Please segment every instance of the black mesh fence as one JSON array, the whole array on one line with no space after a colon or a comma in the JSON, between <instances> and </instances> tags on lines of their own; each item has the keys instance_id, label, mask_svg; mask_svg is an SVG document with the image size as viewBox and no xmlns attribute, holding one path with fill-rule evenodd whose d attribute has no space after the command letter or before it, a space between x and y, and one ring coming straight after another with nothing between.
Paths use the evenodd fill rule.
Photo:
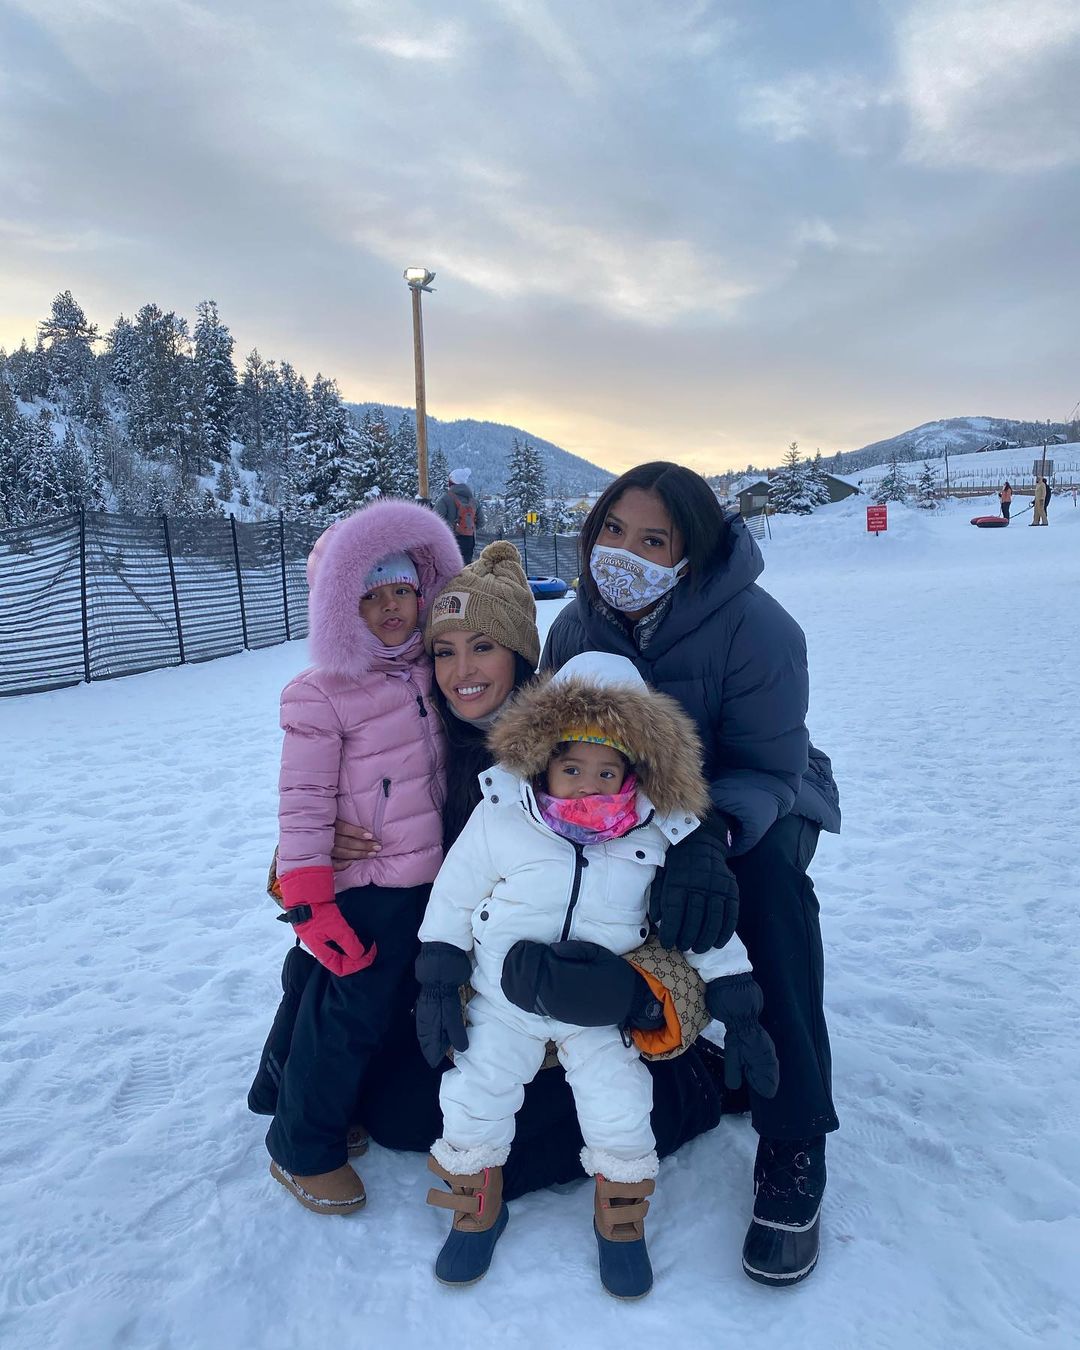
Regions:
<instances>
[{"instance_id":1,"label":"black mesh fence","mask_svg":"<svg viewBox=\"0 0 1080 1350\"><path fill-rule=\"evenodd\" d=\"M37 692L265 647L308 634L306 558L323 526L280 520L241 524L230 518L150 518L90 512L0 531L0 696ZM512 537L531 577L560 577L569 583L578 575L577 535L523 536ZM495 536L477 538L477 552Z\"/></svg>"},{"instance_id":2,"label":"black mesh fence","mask_svg":"<svg viewBox=\"0 0 1080 1350\"><path fill-rule=\"evenodd\" d=\"M0 695L29 693L227 655L304 636L307 631L306 556L322 527L279 521L245 524L222 518L148 518L102 513L88 513L0 531Z\"/></svg>"}]
</instances>

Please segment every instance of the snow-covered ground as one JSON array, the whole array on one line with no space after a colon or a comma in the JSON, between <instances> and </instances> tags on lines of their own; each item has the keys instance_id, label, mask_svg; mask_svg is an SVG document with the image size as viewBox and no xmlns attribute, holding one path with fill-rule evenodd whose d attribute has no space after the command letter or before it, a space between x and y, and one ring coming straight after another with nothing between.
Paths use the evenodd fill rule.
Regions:
<instances>
[{"instance_id":1,"label":"snow-covered ground","mask_svg":"<svg viewBox=\"0 0 1080 1350\"><path fill-rule=\"evenodd\" d=\"M373 1151L359 1163L371 1198L361 1215L333 1221L303 1212L268 1176L262 1121L247 1114L243 1099L276 1001L278 969L289 939L261 890L274 839L278 688L305 660L301 644L0 704L6 782L0 802L0 899L5 922L0 961L0 1343L14 1350L115 1347L534 1347L607 1345L798 1346L805 1350L1001 1350L1078 1345L1080 1220L1076 873L1080 844L1079 510L1059 502L1048 530L977 531L965 524L984 504L956 503L937 516L892 508L889 533L868 537L859 500L802 519L774 518L765 582L807 629L812 667L812 736L833 755L847 816L843 835L824 838L813 870L821 896L840 1132L831 1140L821 1268L805 1286L779 1293L747 1282L739 1267L755 1139L746 1118L730 1119L664 1164L649 1228L657 1285L646 1302L624 1306L603 1295L596 1277L587 1185L519 1200L488 1279L471 1291L443 1291L429 1273L447 1219L426 1207L424 1158Z\"/></svg>"}]
</instances>

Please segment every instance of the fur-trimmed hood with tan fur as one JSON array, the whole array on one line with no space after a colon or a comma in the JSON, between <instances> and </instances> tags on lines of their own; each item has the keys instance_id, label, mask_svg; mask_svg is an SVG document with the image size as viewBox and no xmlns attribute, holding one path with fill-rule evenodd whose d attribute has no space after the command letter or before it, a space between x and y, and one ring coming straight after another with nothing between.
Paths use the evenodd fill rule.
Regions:
<instances>
[{"instance_id":1,"label":"fur-trimmed hood with tan fur","mask_svg":"<svg viewBox=\"0 0 1080 1350\"><path fill-rule=\"evenodd\" d=\"M642 791L662 817L685 811L700 817L710 808L708 789L701 772L702 750L695 724L673 698L650 688L627 657L590 651L571 659L555 676L543 677L522 689L500 715L487 740L502 766L529 782L544 772L554 749L571 729L593 728L628 750Z\"/></svg>"}]
</instances>

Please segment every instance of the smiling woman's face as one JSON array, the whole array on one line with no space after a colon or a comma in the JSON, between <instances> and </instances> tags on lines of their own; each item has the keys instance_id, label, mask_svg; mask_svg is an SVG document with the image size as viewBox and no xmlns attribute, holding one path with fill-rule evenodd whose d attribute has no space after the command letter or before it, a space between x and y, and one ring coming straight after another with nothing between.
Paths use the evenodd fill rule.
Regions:
<instances>
[{"instance_id":1,"label":"smiling woman's face","mask_svg":"<svg viewBox=\"0 0 1080 1350\"><path fill-rule=\"evenodd\" d=\"M482 718L498 710L509 696L513 688L515 671L514 652L481 633L456 630L440 633L432 648L436 682L453 710L462 718L470 721Z\"/></svg>"}]
</instances>

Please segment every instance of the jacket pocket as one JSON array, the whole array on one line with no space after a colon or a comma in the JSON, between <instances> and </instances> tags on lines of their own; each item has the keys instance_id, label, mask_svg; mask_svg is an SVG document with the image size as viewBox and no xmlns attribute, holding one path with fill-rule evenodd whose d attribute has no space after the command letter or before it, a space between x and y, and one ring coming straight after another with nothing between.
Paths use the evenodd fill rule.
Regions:
<instances>
[{"instance_id":1,"label":"jacket pocket","mask_svg":"<svg viewBox=\"0 0 1080 1350\"><path fill-rule=\"evenodd\" d=\"M383 778L379 786L372 826L372 833L381 844L381 832L392 788L392 781L388 778Z\"/></svg>"}]
</instances>

